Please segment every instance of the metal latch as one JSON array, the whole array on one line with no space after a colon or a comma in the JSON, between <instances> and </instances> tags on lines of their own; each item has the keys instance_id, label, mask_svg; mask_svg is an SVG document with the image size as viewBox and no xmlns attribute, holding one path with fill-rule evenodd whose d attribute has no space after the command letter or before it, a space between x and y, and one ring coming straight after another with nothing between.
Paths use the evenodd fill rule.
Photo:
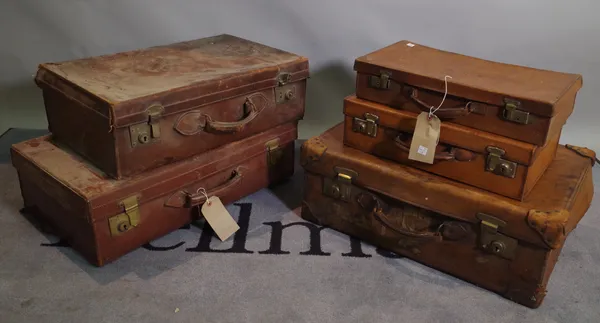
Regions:
<instances>
[{"instance_id":1,"label":"metal latch","mask_svg":"<svg viewBox=\"0 0 600 323\"><path fill-rule=\"evenodd\" d=\"M516 174L517 163L500 158L506 153L503 149L491 146L488 146L487 149L488 153L486 165L486 170L494 173L495 174L505 176L505 177L514 178Z\"/></svg>"},{"instance_id":2,"label":"metal latch","mask_svg":"<svg viewBox=\"0 0 600 323\"><path fill-rule=\"evenodd\" d=\"M373 88L382 89L389 89L391 85L390 74L389 72L381 72L379 76L377 76L373 75L369 76L369 86Z\"/></svg>"},{"instance_id":3,"label":"metal latch","mask_svg":"<svg viewBox=\"0 0 600 323\"><path fill-rule=\"evenodd\" d=\"M480 247L488 252L507 259L513 259L515 255L518 242L516 239L509 237L498 232L498 228L504 227L506 226L506 222L489 215L482 213L477 213L477 219L481 220L480 243Z\"/></svg>"},{"instance_id":4,"label":"metal latch","mask_svg":"<svg viewBox=\"0 0 600 323\"><path fill-rule=\"evenodd\" d=\"M292 74L288 72L282 72L284 73L280 73L277 78L278 84L278 86L282 86L290 82L292 78Z\"/></svg>"},{"instance_id":5,"label":"metal latch","mask_svg":"<svg viewBox=\"0 0 600 323\"><path fill-rule=\"evenodd\" d=\"M267 149L267 161L269 166L273 166L277 164L281 158L283 154L282 150L279 146L279 139L277 138L267 142L265 145Z\"/></svg>"},{"instance_id":6,"label":"metal latch","mask_svg":"<svg viewBox=\"0 0 600 323\"><path fill-rule=\"evenodd\" d=\"M142 123L130 126L130 136L132 148L140 144L146 144L156 140L161 136L160 124L159 123L160 118L164 111L164 107L159 104L154 104L147 109L148 120L147 123Z\"/></svg>"},{"instance_id":7,"label":"metal latch","mask_svg":"<svg viewBox=\"0 0 600 323\"><path fill-rule=\"evenodd\" d=\"M505 99L505 105L503 113L503 118L506 120L521 124L528 124L530 120L529 119L529 112L518 110L520 106L520 102L515 100Z\"/></svg>"},{"instance_id":8,"label":"metal latch","mask_svg":"<svg viewBox=\"0 0 600 323\"><path fill-rule=\"evenodd\" d=\"M379 116L369 113L365 113L364 119L356 118L356 116L353 120L353 131L368 135L368 136L375 137L377 136L378 124Z\"/></svg>"},{"instance_id":9,"label":"metal latch","mask_svg":"<svg viewBox=\"0 0 600 323\"><path fill-rule=\"evenodd\" d=\"M116 236L120 235L130 230L138 225L140 221L140 217L138 201L138 196L132 196L121 201L119 204L123 209L124 212L110 218L109 219L109 224L111 235Z\"/></svg>"},{"instance_id":10,"label":"metal latch","mask_svg":"<svg viewBox=\"0 0 600 323\"><path fill-rule=\"evenodd\" d=\"M357 177L358 177L358 173L352 170L339 167L335 167L334 170L336 172L336 176L334 179L328 178L324 178L323 193L325 195L333 198L342 200L347 202L351 199L353 191L352 180Z\"/></svg>"}]
</instances>

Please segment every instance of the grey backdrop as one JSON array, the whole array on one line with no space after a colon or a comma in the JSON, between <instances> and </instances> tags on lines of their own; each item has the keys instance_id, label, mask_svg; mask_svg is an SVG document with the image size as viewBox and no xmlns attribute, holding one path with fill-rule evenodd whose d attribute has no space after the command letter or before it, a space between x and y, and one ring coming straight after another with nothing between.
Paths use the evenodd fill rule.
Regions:
<instances>
[{"instance_id":1,"label":"grey backdrop","mask_svg":"<svg viewBox=\"0 0 600 323\"><path fill-rule=\"evenodd\" d=\"M188 1L130 0L126 1L22 0L1 0L0 5L0 133L9 127L47 127L40 94L31 80L39 62L64 60L128 50L224 33L230 33L307 56L310 60L312 76L305 119L301 124L301 138L312 136L341 120L342 98L353 92L354 76L352 65L355 57L402 39L491 60L583 74L584 86L578 97L575 111L565 128L561 142L568 142L600 150L596 94L600 92L600 24L597 19L600 2L591 0L560 1L556 0L455 1L311 0L252 0Z\"/></svg>"}]
</instances>

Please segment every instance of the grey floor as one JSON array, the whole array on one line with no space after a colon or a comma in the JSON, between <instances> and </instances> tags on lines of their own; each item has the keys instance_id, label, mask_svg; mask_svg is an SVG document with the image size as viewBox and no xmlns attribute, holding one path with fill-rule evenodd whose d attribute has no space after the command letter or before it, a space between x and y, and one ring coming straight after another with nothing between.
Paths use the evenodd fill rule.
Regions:
<instances>
[{"instance_id":1,"label":"grey floor","mask_svg":"<svg viewBox=\"0 0 600 323\"><path fill-rule=\"evenodd\" d=\"M484 290L406 259L400 259L366 244L352 241L348 236L327 229L311 241L309 226L296 215L303 175L300 169L291 181L273 190L265 189L227 207L234 217L250 217L245 253L215 252L199 245L202 230L195 226L181 229L151 243L102 268L92 267L55 237L42 233L18 211L22 205L16 174L5 154L9 143L45 132L13 129L0 139L0 322L322 322L600 322L600 209L597 195L585 218L569 237L548 287L549 293L543 305L535 310L520 306ZM233 244L213 239L210 248L227 251ZM280 242L272 232L284 227ZM595 175L595 184L600 185L600 177Z\"/></svg>"}]
</instances>

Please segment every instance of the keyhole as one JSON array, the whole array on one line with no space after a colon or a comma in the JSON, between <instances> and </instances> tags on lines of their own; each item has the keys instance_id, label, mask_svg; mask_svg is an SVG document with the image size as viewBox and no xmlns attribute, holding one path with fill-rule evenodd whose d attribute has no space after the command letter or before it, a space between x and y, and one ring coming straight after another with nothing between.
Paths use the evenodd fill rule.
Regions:
<instances>
[{"instance_id":1,"label":"keyhole","mask_svg":"<svg viewBox=\"0 0 600 323\"><path fill-rule=\"evenodd\" d=\"M128 223L124 222L123 222L118 225L118 230L119 232L123 232L127 231L130 227Z\"/></svg>"},{"instance_id":2,"label":"keyhole","mask_svg":"<svg viewBox=\"0 0 600 323\"><path fill-rule=\"evenodd\" d=\"M293 99L294 98L294 94L292 90L288 90L285 94L286 99L289 100Z\"/></svg>"},{"instance_id":3,"label":"keyhole","mask_svg":"<svg viewBox=\"0 0 600 323\"><path fill-rule=\"evenodd\" d=\"M495 241L491 243L491 251L496 254L502 253L504 251L505 247L504 243L503 243L499 241Z\"/></svg>"},{"instance_id":4,"label":"keyhole","mask_svg":"<svg viewBox=\"0 0 600 323\"><path fill-rule=\"evenodd\" d=\"M138 138L140 142L144 144L148 142L149 142L149 138L148 134L147 134L143 133L145 134L140 134Z\"/></svg>"},{"instance_id":5,"label":"keyhole","mask_svg":"<svg viewBox=\"0 0 600 323\"><path fill-rule=\"evenodd\" d=\"M507 175L509 172L510 171L510 167L506 164L501 164L500 169L501 173L505 175Z\"/></svg>"}]
</instances>

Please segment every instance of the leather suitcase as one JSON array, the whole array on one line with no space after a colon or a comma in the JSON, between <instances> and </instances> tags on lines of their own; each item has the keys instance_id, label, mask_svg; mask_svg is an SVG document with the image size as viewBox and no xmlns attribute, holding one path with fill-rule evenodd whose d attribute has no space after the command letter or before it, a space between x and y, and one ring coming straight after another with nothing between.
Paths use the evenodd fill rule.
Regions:
<instances>
[{"instance_id":1,"label":"leather suitcase","mask_svg":"<svg viewBox=\"0 0 600 323\"><path fill-rule=\"evenodd\" d=\"M300 160L305 172L304 195L301 214L302 218L334 229L396 253L491 291L520 304L534 309L541 304L547 292L546 287L567 235L575 228L590 206L594 191L592 172L593 163L595 154L591 151L575 147L582 155L561 145L553 162L525 201L517 201L446 179L423 171L384 160L343 145L343 123L305 142L302 147Z\"/></svg>"},{"instance_id":2,"label":"leather suitcase","mask_svg":"<svg viewBox=\"0 0 600 323\"><path fill-rule=\"evenodd\" d=\"M308 59L300 56L230 35L221 35L190 41L101 56L40 65L34 82L42 89L49 128L54 140L67 146L84 157L113 178L119 179L130 176L195 155L267 130L284 123L301 120L304 115L306 80L308 76Z\"/></svg>"},{"instance_id":3,"label":"leather suitcase","mask_svg":"<svg viewBox=\"0 0 600 323\"><path fill-rule=\"evenodd\" d=\"M294 141L297 137L297 123L288 123L200 155L126 179L118 180L110 178L76 154L55 144L48 135L13 145L11 149L12 162L18 173L24 205L24 213L29 214L41 224L50 228L53 233L68 241L72 247L93 265L102 266L113 261L147 243L198 219L203 220L199 210L205 199L203 187L209 196L218 196L225 205L287 178L294 173Z\"/></svg>"},{"instance_id":4,"label":"leather suitcase","mask_svg":"<svg viewBox=\"0 0 600 323\"><path fill-rule=\"evenodd\" d=\"M359 99L352 95L344 99L345 131L343 140L346 145L368 153L404 164L518 200L523 200L532 189L554 158L559 143L560 131L546 145L542 147L456 124L446 122L441 124L440 136L433 165L408 159L412 136L418 114L410 111L393 109L377 103Z\"/></svg>"},{"instance_id":5,"label":"leather suitcase","mask_svg":"<svg viewBox=\"0 0 600 323\"><path fill-rule=\"evenodd\" d=\"M407 41L401 41L355 59L354 69L357 73L356 94L360 98L414 112L429 111L431 107L436 108L444 102L436 114L443 122L448 121L480 130L541 146L554 139L560 131L573 111L577 93L582 86L582 75L543 70L491 61L436 49ZM444 100L447 82L447 95Z\"/></svg>"}]
</instances>

